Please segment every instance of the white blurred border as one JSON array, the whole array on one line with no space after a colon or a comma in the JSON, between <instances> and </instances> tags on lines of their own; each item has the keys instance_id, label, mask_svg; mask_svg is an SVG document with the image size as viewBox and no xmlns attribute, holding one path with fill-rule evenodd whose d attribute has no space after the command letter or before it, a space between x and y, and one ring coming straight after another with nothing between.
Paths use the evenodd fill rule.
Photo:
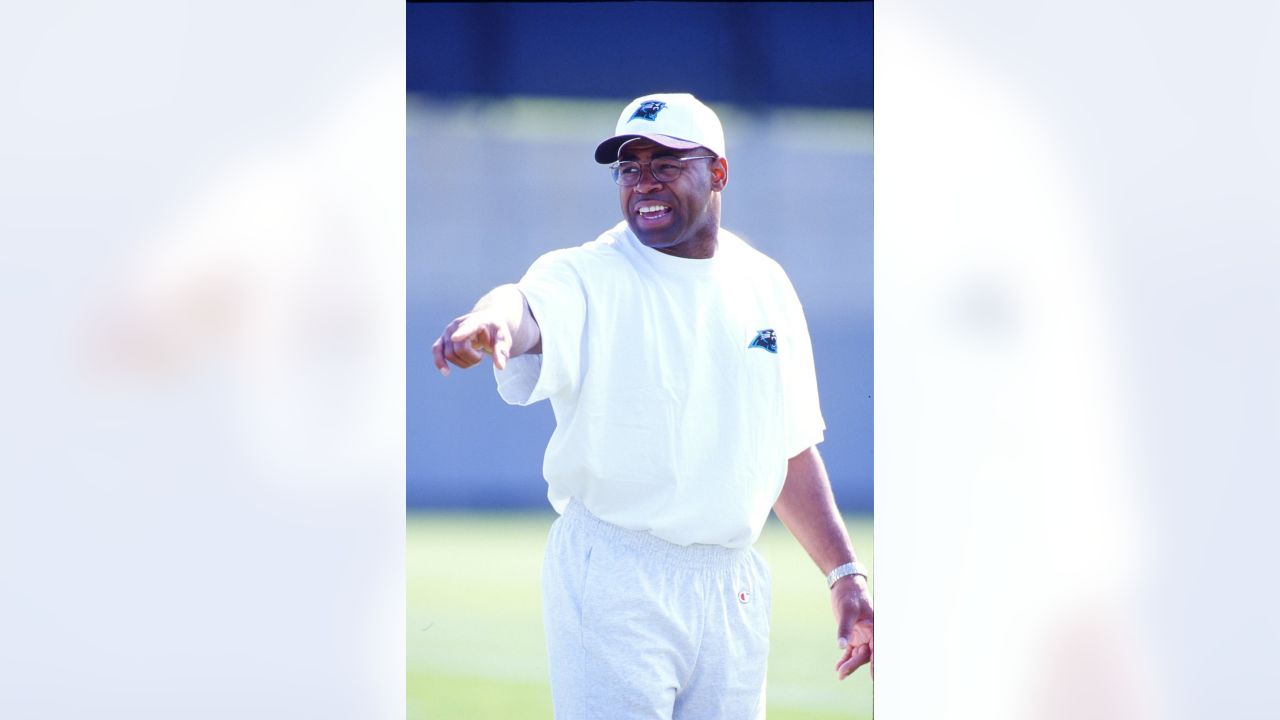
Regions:
<instances>
[{"instance_id":1,"label":"white blurred border","mask_svg":"<svg viewBox=\"0 0 1280 720\"><path fill-rule=\"evenodd\" d=\"M0 233L6 241L4 317L9 349L3 369L5 435L0 488L0 717L239 718L379 718L404 716L404 7L399 3L71 3L5 9L0 18L0 169Z\"/></svg>"},{"instance_id":2,"label":"white blurred border","mask_svg":"<svg viewBox=\"0 0 1280 720\"><path fill-rule=\"evenodd\" d=\"M877 5L876 271L877 713L880 718L1033 718L1266 717L1273 714L1275 623L1267 620L1278 583L1264 567L1268 549L1276 546L1278 402L1275 271L1280 254L1277 205L1274 69L1280 65L1280 14L1264 4L1193 5L1146 2L1062 4L908 2Z\"/></svg>"}]
</instances>

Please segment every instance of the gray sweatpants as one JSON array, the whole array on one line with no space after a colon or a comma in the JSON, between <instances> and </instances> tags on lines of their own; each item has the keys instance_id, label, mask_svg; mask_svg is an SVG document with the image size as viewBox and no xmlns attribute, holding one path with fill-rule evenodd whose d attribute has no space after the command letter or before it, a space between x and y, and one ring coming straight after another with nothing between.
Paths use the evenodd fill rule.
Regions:
<instances>
[{"instance_id":1,"label":"gray sweatpants","mask_svg":"<svg viewBox=\"0 0 1280 720\"><path fill-rule=\"evenodd\" d=\"M767 566L755 550L704 545L678 546L646 533L626 530L594 517L575 499L551 528L542 571L543 615L548 647L552 696L557 720L682 720L763 718L771 593Z\"/></svg>"}]
</instances>

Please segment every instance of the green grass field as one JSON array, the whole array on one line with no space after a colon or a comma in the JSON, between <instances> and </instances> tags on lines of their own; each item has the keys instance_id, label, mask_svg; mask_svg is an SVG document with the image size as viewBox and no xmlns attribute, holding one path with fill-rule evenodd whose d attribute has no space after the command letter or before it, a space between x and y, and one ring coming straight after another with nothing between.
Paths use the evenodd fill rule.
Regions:
<instances>
[{"instance_id":1,"label":"green grass field","mask_svg":"<svg viewBox=\"0 0 1280 720\"><path fill-rule=\"evenodd\" d=\"M552 717L540 608L539 574L546 535L555 514L547 513L409 513L407 533L407 715L410 720L546 718ZM772 518L756 547L768 560L773 576L773 608L767 715L772 720L871 719L871 684L865 667L844 682L836 682L833 666L838 655L833 618L822 576L785 529ZM860 558L871 569L873 552L870 517L845 517Z\"/></svg>"}]
</instances>

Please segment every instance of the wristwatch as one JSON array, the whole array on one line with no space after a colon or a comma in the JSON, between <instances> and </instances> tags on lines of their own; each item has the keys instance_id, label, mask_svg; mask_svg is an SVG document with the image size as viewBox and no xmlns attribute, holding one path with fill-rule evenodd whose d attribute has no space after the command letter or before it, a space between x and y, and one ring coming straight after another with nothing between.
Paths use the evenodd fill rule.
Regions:
<instances>
[{"instance_id":1,"label":"wristwatch","mask_svg":"<svg viewBox=\"0 0 1280 720\"><path fill-rule=\"evenodd\" d=\"M864 579L868 578L866 568L860 562L855 561L838 566L826 575L829 588L834 586L837 581L842 578L851 575L861 575Z\"/></svg>"}]
</instances>

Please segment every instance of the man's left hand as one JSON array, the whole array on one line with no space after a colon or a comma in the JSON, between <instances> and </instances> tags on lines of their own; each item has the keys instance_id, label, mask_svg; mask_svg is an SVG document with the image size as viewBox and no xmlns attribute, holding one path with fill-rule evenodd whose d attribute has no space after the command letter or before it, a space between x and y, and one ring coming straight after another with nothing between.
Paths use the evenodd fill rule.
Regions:
<instances>
[{"instance_id":1,"label":"man's left hand","mask_svg":"<svg viewBox=\"0 0 1280 720\"><path fill-rule=\"evenodd\" d=\"M871 673L874 678L873 651L874 647L873 626L873 613L869 591L865 579L860 576L852 575L839 579L831 589L832 608L837 622L837 643L843 652L836 664L837 679L843 680L864 664L871 663Z\"/></svg>"}]
</instances>

